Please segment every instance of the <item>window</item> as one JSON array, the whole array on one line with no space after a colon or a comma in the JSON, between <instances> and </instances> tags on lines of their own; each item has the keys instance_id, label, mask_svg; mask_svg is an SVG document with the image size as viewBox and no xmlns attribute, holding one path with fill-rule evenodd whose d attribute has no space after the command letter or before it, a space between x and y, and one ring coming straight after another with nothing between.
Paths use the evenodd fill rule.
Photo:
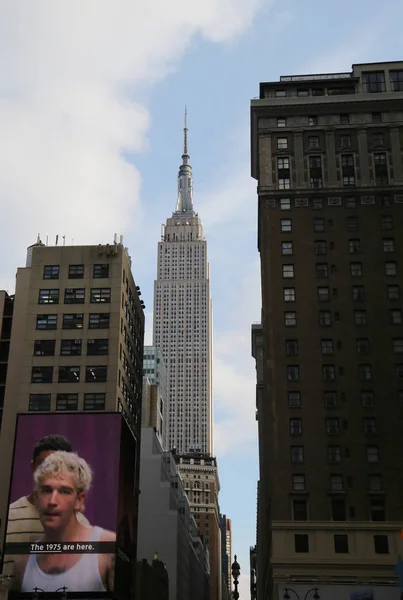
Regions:
<instances>
[{"instance_id":1,"label":"window","mask_svg":"<svg viewBox=\"0 0 403 600\"><path fill-rule=\"evenodd\" d=\"M398 285L388 285L387 287L387 291L388 299L391 300L399 300L400 298L400 289Z\"/></svg>"},{"instance_id":2,"label":"window","mask_svg":"<svg viewBox=\"0 0 403 600\"><path fill-rule=\"evenodd\" d=\"M325 219L321 217L315 217L313 220L313 228L315 232L324 232L325 230Z\"/></svg>"},{"instance_id":3,"label":"window","mask_svg":"<svg viewBox=\"0 0 403 600\"><path fill-rule=\"evenodd\" d=\"M374 133L372 136L372 142L374 146L382 146L384 143L384 135L381 133Z\"/></svg>"},{"instance_id":4,"label":"window","mask_svg":"<svg viewBox=\"0 0 403 600\"><path fill-rule=\"evenodd\" d=\"M367 381L372 379L372 370L371 365L366 364L364 365L359 365L359 377L362 381L363 380Z\"/></svg>"},{"instance_id":5,"label":"window","mask_svg":"<svg viewBox=\"0 0 403 600\"><path fill-rule=\"evenodd\" d=\"M68 276L69 279L80 279L84 278L84 266L85 265L82 264L78 265L69 265Z\"/></svg>"},{"instance_id":6,"label":"window","mask_svg":"<svg viewBox=\"0 0 403 600\"><path fill-rule=\"evenodd\" d=\"M329 390L324 392L324 401L325 407L330 408L338 407L337 406L337 392L333 390Z\"/></svg>"},{"instance_id":7,"label":"window","mask_svg":"<svg viewBox=\"0 0 403 600\"><path fill-rule=\"evenodd\" d=\"M333 521L345 521L346 519L346 509L344 500L332 500L331 503L331 517Z\"/></svg>"},{"instance_id":8,"label":"window","mask_svg":"<svg viewBox=\"0 0 403 600\"><path fill-rule=\"evenodd\" d=\"M294 302L296 299L295 288L284 288L283 293L283 297L285 302Z\"/></svg>"},{"instance_id":9,"label":"window","mask_svg":"<svg viewBox=\"0 0 403 600\"><path fill-rule=\"evenodd\" d=\"M294 538L295 552L298 553L308 553L309 551L309 539L308 534L294 534Z\"/></svg>"},{"instance_id":10,"label":"window","mask_svg":"<svg viewBox=\"0 0 403 600\"><path fill-rule=\"evenodd\" d=\"M298 89L297 92L297 96L300 97L308 97L309 95L309 90L307 89Z\"/></svg>"},{"instance_id":11,"label":"window","mask_svg":"<svg viewBox=\"0 0 403 600\"><path fill-rule=\"evenodd\" d=\"M291 462L296 463L303 463L304 461L304 455L303 446L291 446Z\"/></svg>"},{"instance_id":12,"label":"window","mask_svg":"<svg viewBox=\"0 0 403 600\"><path fill-rule=\"evenodd\" d=\"M31 374L31 383L52 383L53 375L53 367L32 367Z\"/></svg>"},{"instance_id":13,"label":"window","mask_svg":"<svg viewBox=\"0 0 403 600\"><path fill-rule=\"evenodd\" d=\"M35 340L34 345L34 356L54 356L55 352L55 340Z\"/></svg>"},{"instance_id":14,"label":"window","mask_svg":"<svg viewBox=\"0 0 403 600\"><path fill-rule=\"evenodd\" d=\"M396 375L396 379L401 380L403 379L403 364L396 364L395 367Z\"/></svg>"},{"instance_id":15,"label":"window","mask_svg":"<svg viewBox=\"0 0 403 600\"><path fill-rule=\"evenodd\" d=\"M376 93L385 91L385 75L384 71L372 71L368 72L362 72L362 79L363 91L369 93Z\"/></svg>"},{"instance_id":16,"label":"window","mask_svg":"<svg viewBox=\"0 0 403 600\"><path fill-rule=\"evenodd\" d=\"M351 254L360 253L361 251L361 247L360 240L358 239L350 239L348 242L348 252Z\"/></svg>"},{"instance_id":17,"label":"window","mask_svg":"<svg viewBox=\"0 0 403 600\"><path fill-rule=\"evenodd\" d=\"M344 148L351 147L351 135L341 135L340 142L341 146Z\"/></svg>"},{"instance_id":18,"label":"window","mask_svg":"<svg viewBox=\"0 0 403 600\"><path fill-rule=\"evenodd\" d=\"M312 96L324 96L325 92L324 88L313 88L312 91Z\"/></svg>"},{"instance_id":19,"label":"window","mask_svg":"<svg viewBox=\"0 0 403 600\"><path fill-rule=\"evenodd\" d=\"M300 407L301 405L301 395L299 391L290 391L292 392L288 392L288 406L293 408Z\"/></svg>"},{"instance_id":20,"label":"window","mask_svg":"<svg viewBox=\"0 0 403 600\"><path fill-rule=\"evenodd\" d=\"M397 274L397 263L393 261L394 262L390 261L391 262L385 262L385 275L390 276L396 276Z\"/></svg>"},{"instance_id":21,"label":"window","mask_svg":"<svg viewBox=\"0 0 403 600\"><path fill-rule=\"evenodd\" d=\"M277 118L277 127L286 127L286 118Z\"/></svg>"},{"instance_id":22,"label":"window","mask_svg":"<svg viewBox=\"0 0 403 600\"><path fill-rule=\"evenodd\" d=\"M371 116L372 120L372 123L381 123L382 121L382 113L380 112L373 112Z\"/></svg>"},{"instance_id":23,"label":"window","mask_svg":"<svg viewBox=\"0 0 403 600\"><path fill-rule=\"evenodd\" d=\"M341 475L331 475L330 478L330 490L333 491L338 492L343 491L343 476Z\"/></svg>"},{"instance_id":24,"label":"window","mask_svg":"<svg viewBox=\"0 0 403 600\"><path fill-rule=\"evenodd\" d=\"M366 454L367 462L374 463L378 463L379 461L379 450L378 446L367 446L366 449Z\"/></svg>"},{"instance_id":25,"label":"window","mask_svg":"<svg viewBox=\"0 0 403 600\"><path fill-rule=\"evenodd\" d=\"M108 345L109 339L88 339L87 342L87 355L108 355Z\"/></svg>"},{"instance_id":26,"label":"window","mask_svg":"<svg viewBox=\"0 0 403 600\"><path fill-rule=\"evenodd\" d=\"M66 340L62 340L61 343L61 347L60 354L63 355L81 355L82 340L78 339L74 340L72 339L68 339Z\"/></svg>"},{"instance_id":27,"label":"window","mask_svg":"<svg viewBox=\"0 0 403 600\"><path fill-rule=\"evenodd\" d=\"M323 198L314 198L313 201L313 209L323 209Z\"/></svg>"},{"instance_id":28,"label":"window","mask_svg":"<svg viewBox=\"0 0 403 600\"><path fill-rule=\"evenodd\" d=\"M292 487L293 491L304 491L305 489L305 475L301 474L294 474L296 475L292 475Z\"/></svg>"},{"instance_id":29,"label":"window","mask_svg":"<svg viewBox=\"0 0 403 600\"><path fill-rule=\"evenodd\" d=\"M341 160L342 182L344 187L349 186L355 186L355 177L354 154L344 154L341 156Z\"/></svg>"},{"instance_id":30,"label":"window","mask_svg":"<svg viewBox=\"0 0 403 600\"><path fill-rule=\"evenodd\" d=\"M59 375L58 379L59 383L78 383L80 379L80 366L59 366Z\"/></svg>"},{"instance_id":31,"label":"window","mask_svg":"<svg viewBox=\"0 0 403 600\"><path fill-rule=\"evenodd\" d=\"M105 410L105 405L106 397L105 393L85 393L84 396L84 410Z\"/></svg>"},{"instance_id":32,"label":"window","mask_svg":"<svg viewBox=\"0 0 403 600\"><path fill-rule=\"evenodd\" d=\"M321 156L309 156L308 159L310 175L310 187L314 189L318 189L323 187L322 162Z\"/></svg>"},{"instance_id":33,"label":"window","mask_svg":"<svg viewBox=\"0 0 403 600\"><path fill-rule=\"evenodd\" d=\"M290 161L289 157L277 157L277 165L278 189L290 189Z\"/></svg>"},{"instance_id":34,"label":"window","mask_svg":"<svg viewBox=\"0 0 403 600\"><path fill-rule=\"evenodd\" d=\"M319 324L322 326L329 326L332 324L331 313L330 311L319 311Z\"/></svg>"},{"instance_id":35,"label":"window","mask_svg":"<svg viewBox=\"0 0 403 600\"><path fill-rule=\"evenodd\" d=\"M41 289L39 291L38 304L58 304L59 302L59 289Z\"/></svg>"},{"instance_id":36,"label":"window","mask_svg":"<svg viewBox=\"0 0 403 600\"><path fill-rule=\"evenodd\" d=\"M59 265L44 265L43 279L59 279Z\"/></svg>"},{"instance_id":37,"label":"window","mask_svg":"<svg viewBox=\"0 0 403 600\"><path fill-rule=\"evenodd\" d=\"M352 286L352 297L354 301L364 301L365 299L365 290L364 286L360 285L354 285L356 286Z\"/></svg>"},{"instance_id":38,"label":"window","mask_svg":"<svg viewBox=\"0 0 403 600\"><path fill-rule=\"evenodd\" d=\"M298 418L291 418L289 421L289 426L290 434L296 436L302 435L302 419Z\"/></svg>"},{"instance_id":39,"label":"window","mask_svg":"<svg viewBox=\"0 0 403 600\"><path fill-rule=\"evenodd\" d=\"M56 411L72 411L77 410L78 406L78 394L72 393L63 393L57 394L56 405Z\"/></svg>"},{"instance_id":40,"label":"window","mask_svg":"<svg viewBox=\"0 0 403 600\"><path fill-rule=\"evenodd\" d=\"M392 216L390 215L382 215L380 221L382 230L389 230L393 228L393 223Z\"/></svg>"},{"instance_id":41,"label":"window","mask_svg":"<svg viewBox=\"0 0 403 600\"><path fill-rule=\"evenodd\" d=\"M111 288L91 288L91 292L90 301L92 303L109 303L111 300Z\"/></svg>"},{"instance_id":42,"label":"window","mask_svg":"<svg viewBox=\"0 0 403 600\"><path fill-rule=\"evenodd\" d=\"M38 314L36 320L36 329L39 330L55 330L57 327L57 315L42 314Z\"/></svg>"},{"instance_id":43,"label":"window","mask_svg":"<svg viewBox=\"0 0 403 600\"><path fill-rule=\"evenodd\" d=\"M395 309L390 311L390 315L391 323L394 324L402 324L402 311L399 309Z\"/></svg>"},{"instance_id":44,"label":"window","mask_svg":"<svg viewBox=\"0 0 403 600\"><path fill-rule=\"evenodd\" d=\"M317 116L309 116L308 119L308 126L316 126L318 125L318 121Z\"/></svg>"},{"instance_id":45,"label":"window","mask_svg":"<svg viewBox=\"0 0 403 600\"><path fill-rule=\"evenodd\" d=\"M83 327L83 315L84 314L81 313L77 314L63 314L63 323L62 328L65 329L82 329Z\"/></svg>"},{"instance_id":46,"label":"window","mask_svg":"<svg viewBox=\"0 0 403 600\"><path fill-rule=\"evenodd\" d=\"M403 70L390 70L389 73L390 81L390 85L391 91L397 92L399 91L403 91Z\"/></svg>"},{"instance_id":47,"label":"window","mask_svg":"<svg viewBox=\"0 0 403 600\"><path fill-rule=\"evenodd\" d=\"M328 461L332 463L337 463L341 461L341 450L340 446L329 446L328 449Z\"/></svg>"},{"instance_id":48,"label":"window","mask_svg":"<svg viewBox=\"0 0 403 600\"><path fill-rule=\"evenodd\" d=\"M317 290L318 296L318 300L321 301L328 301L330 296L329 291L329 287L318 287Z\"/></svg>"},{"instance_id":49,"label":"window","mask_svg":"<svg viewBox=\"0 0 403 600\"><path fill-rule=\"evenodd\" d=\"M366 407L371 407L375 406L375 399L373 391L362 391L361 394L361 401L363 406Z\"/></svg>"},{"instance_id":50,"label":"window","mask_svg":"<svg viewBox=\"0 0 403 600\"><path fill-rule=\"evenodd\" d=\"M388 176L387 155L385 152L377 152L373 154L374 164L375 183L378 185L384 185L388 184Z\"/></svg>"},{"instance_id":51,"label":"window","mask_svg":"<svg viewBox=\"0 0 403 600\"><path fill-rule=\"evenodd\" d=\"M64 303L67 304L83 304L85 301L85 289L83 288L69 288L65 290Z\"/></svg>"},{"instance_id":52,"label":"window","mask_svg":"<svg viewBox=\"0 0 403 600\"><path fill-rule=\"evenodd\" d=\"M355 311L354 312L354 321L355 325L359 326L363 326L367 324L367 311L365 310L357 310Z\"/></svg>"},{"instance_id":53,"label":"window","mask_svg":"<svg viewBox=\"0 0 403 600\"><path fill-rule=\"evenodd\" d=\"M316 277L319 278L324 278L328 276L328 264L326 263L316 263Z\"/></svg>"},{"instance_id":54,"label":"window","mask_svg":"<svg viewBox=\"0 0 403 600\"><path fill-rule=\"evenodd\" d=\"M299 370L299 366L295 365L288 365L287 368L287 377L288 381L298 381L300 377Z\"/></svg>"},{"instance_id":55,"label":"window","mask_svg":"<svg viewBox=\"0 0 403 600\"><path fill-rule=\"evenodd\" d=\"M282 255L292 255L293 253L293 243L291 242L282 242L281 245L281 251Z\"/></svg>"},{"instance_id":56,"label":"window","mask_svg":"<svg viewBox=\"0 0 403 600\"><path fill-rule=\"evenodd\" d=\"M382 491L383 488L382 483L382 478L380 474L369 475L368 481L369 491L374 492L378 492Z\"/></svg>"},{"instance_id":57,"label":"window","mask_svg":"<svg viewBox=\"0 0 403 600\"><path fill-rule=\"evenodd\" d=\"M386 519L385 501L382 499L370 499L370 516L371 520L376 522L385 521Z\"/></svg>"},{"instance_id":58,"label":"window","mask_svg":"<svg viewBox=\"0 0 403 600\"><path fill-rule=\"evenodd\" d=\"M309 136L308 139L308 147L311 149L315 149L319 148L320 144L319 140L319 136Z\"/></svg>"},{"instance_id":59,"label":"window","mask_svg":"<svg viewBox=\"0 0 403 600\"><path fill-rule=\"evenodd\" d=\"M357 204L356 198L354 197L347 197L346 200L346 208L356 208Z\"/></svg>"},{"instance_id":60,"label":"window","mask_svg":"<svg viewBox=\"0 0 403 600\"><path fill-rule=\"evenodd\" d=\"M51 405L51 394L30 394L29 401L29 411L50 411Z\"/></svg>"},{"instance_id":61,"label":"window","mask_svg":"<svg viewBox=\"0 0 403 600\"><path fill-rule=\"evenodd\" d=\"M326 381L334 381L335 379L336 370L334 365L323 365L322 369L323 379Z\"/></svg>"},{"instance_id":62,"label":"window","mask_svg":"<svg viewBox=\"0 0 403 600\"><path fill-rule=\"evenodd\" d=\"M356 349L358 354L365 355L369 354L369 339L367 338L358 338L360 339L356 339Z\"/></svg>"},{"instance_id":63,"label":"window","mask_svg":"<svg viewBox=\"0 0 403 600\"><path fill-rule=\"evenodd\" d=\"M399 390L397 394L398 405L401 406L403 406L403 390Z\"/></svg>"},{"instance_id":64,"label":"window","mask_svg":"<svg viewBox=\"0 0 403 600\"><path fill-rule=\"evenodd\" d=\"M333 353L333 340L329 339L322 339L321 342L321 351L323 355L332 355Z\"/></svg>"},{"instance_id":65,"label":"window","mask_svg":"<svg viewBox=\"0 0 403 600\"><path fill-rule=\"evenodd\" d=\"M340 124L349 124L350 122L349 114L347 113L342 113L344 114L340 114Z\"/></svg>"},{"instance_id":66,"label":"window","mask_svg":"<svg viewBox=\"0 0 403 600\"><path fill-rule=\"evenodd\" d=\"M358 216L350 216L352 217L347 217L347 230L350 231L354 231L358 229L358 224L359 226L358 220Z\"/></svg>"},{"instance_id":67,"label":"window","mask_svg":"<svg viewBox=\"0 0 403 600\"><path fill-rule=\"evenodd\" d=\"M282 270L283 278L294 278L294 265L290 264L287 264L282 266Z\"/></svg>"},{"instance_id":68,"label":"window","mask_svg":"<svg viewBox=\"0 0 403 600\"><path fill-rule=\"evenodd\" d=\"M292 230L292 223L291 219L281 219L281 232L291 232Z\"/></svg>"},{"instance_id":69,"label":"window","mask_svg":"<svg viewBox=\"0 0 403 600\"><path fill-rule=\"evenodd\" d=\"M289 327L294 326L296 326L297 322L296 313L295 311L291 312L285 312L285 326Z\"/></svg>"},{"instance_id":70,"label":"window","mask_svg":"<svg viewBox=\"0 0 403 600\"><path fill-rule=\"evenodd\" d=\"M334 549L335 553L347 553L349 552L348 541L348 535L346 534L334 534Z\"/></svg>"},{"instance_id":71,"label":"window","mask_svg":"<svg viewBox=\"0 0 403 600\"><path fill-rule=\"evenodd\" d=\"M108 278L109 276L109 264L95 264L93 267L93 278Z\"/></svg>"},{"instance_id":72,"label":"window","mask_svg":"<svg viewBox=\"0 0 403 600\"><path fill-rule=\"evenodd\" d=\"M277 138L277 149L281 150L282 149L287 149L288 147L288 138L284 137L280 137L282 138Z\"/></svg>"},{"instance_id":73,"label":"window","mask_svg":"<svg viewBox=\"0 0 403 600\"><path fill-rule=\"evenodd\" d=\"M374 549L376 554L389 554L389 550L388 537L387 535L376 534L375 536L374 534Z\"/></svg>"},{"instance_id":74,"label":"window","mask_svg":"<svg viewBox=\"0 0 403 600\"><path fill-rule=\"evenodd\" d=\"M276 90L275 93L275 97L286 97L287 95L287 91L285 90Z\"/></svg>"},{"instance_id":75,"label":"window","mask_svg":"<svg viewBox=\"0 0 403 600\"><path fill-rule=\"evenodd\" d=\"M318 240L314 242L314 251L316 255L323 255L327 253L327 248L326 241L324 240Z\"/></svg>"},{"instance_id":76,"label":"window","mask_svg":"<svg viewBox=\"0 0 403 600\"><path fill-rule=\"evenodd\" d=\"M293 519L296 521L306 521L307 519L307 502L304 500L293 500Z\"/></svg>"},{"instance_id":77,"label":"window","mask_svg":"<svg viewBox=\"0 0 403 600\"><path fill-rule=\"evenodd\" d=\"M365 418L364 421L364 433L369 435L376 434L377 432L376 426L376 422L375 418Z\"/></svg>"},{"instance_id":78,"label":"window","mask_svg":"<svg viewBox=\"0 0 403 600\"><path fill-rule=\"evenodd\" d=\"M339 426L339 419L337 418L332 417L330 418L326 418L326 433L330 435L337 435L340 433Z\"/></svg>"},{"instance_id":79,"label":"window","mask_svg":"<svg viewBox=\"0 0 403 600\"><path fill-rule=\"evenodd\" d=\"M362 275L362 263L360 262L353 262L355 263L350 263L350 275L353 277L361 277Z\"/></svg>"},{"instance_id":80,"label":"window","mask_svg":"<svg viewBox=\"0 0 403 600\"><path fill-rule=\"evenodd\" d=\"M394 353L399 354L403 353L403 340L402 338L398 338L393 340L393 349Z\"/></svg>"},{"instance_id":81,"label":"window","mask_svg":"<svg viewBox=\"0 0 403 600\"><path fill-rule=\"evenodd\" d=\"M109 328L110 320L110 313L91 313L89 316L89 320L88 325L89 329L102 329Z\"/></svg>"},{"instance_id":82,"label":"window","mask_svg":"<svg viewBox=\"0 0 403 600\"><path fill-rule=\"evenodd\" d=\"M107 366L86 366L86 375L85 382L103 382L107 381Z\"/></svg>"},{"instance_id":83,"label":"window","mask_svg":"<svg viewBox=\"0 0 403 600\"><path fill-rule=\"evenodd\" d=\"M290 210L291 208L291 200L288 198L281 198L280 201L280 209L283 210Z\"/></svg>"}]
</instances>

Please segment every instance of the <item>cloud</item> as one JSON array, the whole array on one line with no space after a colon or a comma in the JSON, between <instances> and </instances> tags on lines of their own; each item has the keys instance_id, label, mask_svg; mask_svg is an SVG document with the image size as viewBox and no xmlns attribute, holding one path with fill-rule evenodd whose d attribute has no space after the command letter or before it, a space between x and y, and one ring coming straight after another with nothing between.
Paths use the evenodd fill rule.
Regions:
<instances>
[{"instance_id":1,"label":"cloud","mask_svg":"<svg viewBox=\"0 0 403 600\"><path fill-rule=\"evenodd\" d=\"M0 9L0 203L3 225L0 246L3 256L12 257L13 263L3 262L0 286L15 272L16 259L22 264L22 253L26 245L35 240L36 234L65 235L67 243L74 237L74 243L96 243L110 240L113 232L125 232L131 225L140 230L143 220L140 200L141 176L135 165L137 153L143 150L151 118L143 101L144 92L174 70L193 37L199 36L212 43L226 43L249 28L262 0L206 0L199 2L154 0L144 3L128 0L59 0L38 0L34 3L21 3L5 0Z\"/></svg>"}]
</instances>

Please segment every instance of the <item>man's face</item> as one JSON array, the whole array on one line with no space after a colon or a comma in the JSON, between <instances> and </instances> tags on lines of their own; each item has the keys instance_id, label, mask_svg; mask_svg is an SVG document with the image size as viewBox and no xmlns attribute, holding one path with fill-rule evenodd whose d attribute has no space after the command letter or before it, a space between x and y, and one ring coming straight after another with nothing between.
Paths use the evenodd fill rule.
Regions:
<instances>
[{"instance_id":1,"label":"man's face","mask_svg":"<svg viewBox=\"0 0 403 600\"><path fill-rule=\"evenodd\" d=\"M40 519L45 532L58 532L63 530L75 517L76 512L82 510L85 499L85 492L77 493L75 478L68 474L61 477L50 476L46 478L37 486L36 495L36 504Z\"/></svg>"}]
</instances>

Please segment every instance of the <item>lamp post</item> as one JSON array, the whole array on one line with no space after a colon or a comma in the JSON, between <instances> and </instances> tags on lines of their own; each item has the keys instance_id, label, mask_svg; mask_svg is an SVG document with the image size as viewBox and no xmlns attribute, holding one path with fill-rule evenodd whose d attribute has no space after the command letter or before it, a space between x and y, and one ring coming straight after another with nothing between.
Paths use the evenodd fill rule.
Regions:
<instances>
[{"instance_id":1,"label":"lamp post","mask_svg":"<svg viewBox=\"0 0 403 600\"><path fill-rule=\"evenodd\" d=\"M56 590L55 589L55 593L60 592L62 592L62 600L67 600L67 589L69 589L65 586L61 587Z\"/></svg>"},{"instance_id":2,"label":"lamp post","mask_svg":"<svg viewBox=\"0 0 403 600\"><path fill-rule=\"evenodd\" d=\"M284 600L290 600L291 596L290 597L289 592L293 593L296 597L299 600L301 600L299 595L298 594L295 590L291 588L285 587L284 590L284 594L283 596ZM307 591L304 597L304 600L307 600L308 595L312 592L314 592L313 599L316 600L320 600L320 597L317 586Z\"/></svg>"},{"instance_id":3,"label":"lamp post","mask_svg":"<svg viewBox=\"0 0 403 600\"><path fill-rule=\"evenodd\" d=\"M233 596L234 600L238 600L239 599L238 586L239 581L238 579L240 575L240 566L238 562L237 561L237 557L235 554L234 559L235 559L233 563L231 568L233 580L234 580L235 592L234 590Z\"/></svg>"}]
</instances>

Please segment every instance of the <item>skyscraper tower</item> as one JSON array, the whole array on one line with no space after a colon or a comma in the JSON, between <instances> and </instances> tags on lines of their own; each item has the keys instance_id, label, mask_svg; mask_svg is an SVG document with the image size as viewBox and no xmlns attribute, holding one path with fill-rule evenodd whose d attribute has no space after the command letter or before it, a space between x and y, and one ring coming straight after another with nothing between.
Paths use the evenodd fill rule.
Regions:
<instances>
[{"instance_id":1,"label":"skyscraper tower","mask_svg":"<svg viewBox=\"0 0 403 600\"><path fill-rule=\"evenodd\" d=\"M192 168L189 163L187 117L185 113L183 156L178 175L178 192L176 209L163 227L161 239L158 245L157 276L154 287L154 321L153 344L162 350L167 370L167 396L166 419L168 423L168 448L175 448L180 453L198 452L212 454L212 309L210 295L209 266L207 259L207 244L204 238L202 224L193 206L193 189Z\"/></svg>"}]
</instances>

